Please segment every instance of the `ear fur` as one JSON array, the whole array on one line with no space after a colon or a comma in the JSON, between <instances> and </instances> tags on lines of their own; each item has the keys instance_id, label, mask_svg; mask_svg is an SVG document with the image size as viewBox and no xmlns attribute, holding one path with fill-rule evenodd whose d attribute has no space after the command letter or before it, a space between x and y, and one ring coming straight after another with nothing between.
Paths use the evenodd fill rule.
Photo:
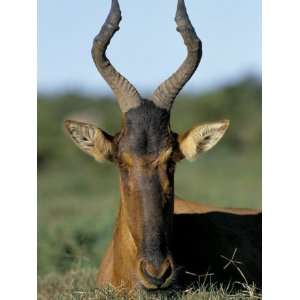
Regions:
<instances>
[{"instance_id":1,"label":"ear fur","mask_svg":"<svg viewBox=\"0 0 300 300\"><path fill-rule=\"evenodd\" d=\"M194 127L188 131L182 136L180 138L180 149L185 158L191 161L194 161L200 153L204 152L209 150L216 145L223 136L227 129L229 125L229 120L225 120L217 122L202 124Z\"/></svg>"},{"instance_id":2,"label":"ear fur","mask_svg":"<svg viewBox=\"0 0 300 300\"><path fill-rule=\"evenodd\" d=\"M113 142L112 144L113 137L108 134L99 128L91 124L76 121L68 120L64 120L64 126L67 132L70 136L73 141L81 150L90 155L94 157L99 162L106 160L112 160L113 154Z\"/></svg>"}]
</instances>

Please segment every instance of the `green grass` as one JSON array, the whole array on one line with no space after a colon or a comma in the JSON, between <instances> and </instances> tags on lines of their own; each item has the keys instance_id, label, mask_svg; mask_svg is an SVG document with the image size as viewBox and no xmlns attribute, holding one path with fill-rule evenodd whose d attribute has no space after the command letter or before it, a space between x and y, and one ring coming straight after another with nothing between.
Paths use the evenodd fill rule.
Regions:
<instances>
[{"instance_id":1,"label":"green grass","mask_svg":"<svg viewBox=\"0 0 300 300\"><path fill-rule=\"evenodd\" d=\"M110 163L99 164L84 154L65 136L62 128L63 118L72 118L95 123L112 134L117 132L120 125L120 113L116 102L105 99L100 100L72 94L53 97L39 96L38 103L38 263L39 285L44 288L39 290L41 299L98 299L94 293L88 298L70 298L70 292L63 292L64 283L69 290L73 284L77 284L76 288L93 288L94 270L99 264L111 237L119 200L119 183L117 169ZM223 119L231 119L231 126L223 139L217 146L194 163L183 161L178 164L175 177L175 191L178 196L191 200L205 202L224 207L242 207L257 208L261 207L261 109L260 86L251 80L200 96L190 96L176 100L172 116L172 128L179 133L198 123ZM51 289L54 298L46 297L42 292ZM82 269L74 271L74 266L80 260ZM208 299L226 299L221 297ZM75 282L71 283L73 274ZM201 298L184 298L188 299L203 299Z\"/></svg>"},{"instance_id":2,"label":"green grass","mask_svg":"<svg viewBox=\"0 0 300 300\"><path fill-rule=\"evenodd\" d=\"M78 266L63 275L58 273L52 273L45 276L38 280L38 300L131 300L135 299L142 300L246 300L244 299L254 300L261 299L261 295L255 291L255 287L240 284L240 290L233 292L226 287L218 287L207 284L199 284L199 287L195 289L188 289L182 292L168 291L153 292L149 293L142 291L133 291L128 294L121 290L116 290L109 286L99 289L95 288L95 282L96 270L91 268L83 268L82 266Z\"/></svg>"}]
</instances>

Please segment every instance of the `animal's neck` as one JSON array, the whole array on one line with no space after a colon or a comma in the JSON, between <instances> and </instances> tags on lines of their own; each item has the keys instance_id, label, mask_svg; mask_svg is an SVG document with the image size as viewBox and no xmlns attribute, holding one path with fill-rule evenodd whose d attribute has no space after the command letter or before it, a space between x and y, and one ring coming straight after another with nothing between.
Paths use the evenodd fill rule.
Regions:
<instances>
[{"instance_id":1,"label":"animal's neck","mask_svg":"<svg viewBox=\"0 0 300 300\"><path fill-rule=\"evenodd\" d=\"M129 217L126 206L124 205L124 201L121 199L119 211L115 229L114 236L115 245L117 245L118 251L120 247L120 253L117 254L124 256L124 252L129 252L130 256L137 256L137 251L138 247L137 243L134 238L134 236L130 229L130 227L128 223L128 219Z\"/></svg>"},{"instance_id":2,"label":"animal's neck","mask_svg":"<svg viewBox=\"0 0 300 300\"><path fill-rule=\"evenodd\" d=\"M113 268L112 281L116 287L117 286L124 285L130 288L134 286L137 281L135 277L137 265L138 253L138 246L136 241L135 241L128 222L129 217L126 205L126 201L123 194L121 189L121 198L118 216L115 227L113 238Z\"/></svg>"}]
</instances>

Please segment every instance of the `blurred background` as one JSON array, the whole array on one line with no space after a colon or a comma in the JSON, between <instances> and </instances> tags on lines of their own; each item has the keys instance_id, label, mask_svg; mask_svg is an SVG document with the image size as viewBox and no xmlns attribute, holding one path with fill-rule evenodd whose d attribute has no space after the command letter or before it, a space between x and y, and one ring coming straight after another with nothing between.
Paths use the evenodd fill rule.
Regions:
<instances>
[{"instance_id":1,"label":"blurred background","mask_svg":"<svg viewBox=\"0 0 300 300\"><path fill-rule=\"evenodd\" d=\"M97 72L90 54L92 40L104 21L109 10L110 1L91 0L87 2L64 0L39 0L38 7L38 274L42 277L50 272L65 273L78 263L83 267L97 267L111 237L119 201L118 174L114 166L109 163L99 164L79 150L64 133L62 123L65 118L94 123L113 135L120 129L120 112L109 88ZM202 155L200 159L192 163L184 161L178 164L175 177L175 191L178 196L195 201L200 201L224 207L261 207L261 9L259 0L244 1L230 0L185 0L193 24L203 43L203 57L198 70L176 100L172 114L172 129L180 133L198 123L223 119L231 119L230 128L220 143L211 151ZM131 81L144 96L148 95L181 64L185 56L185 48L173 22L176 6L176 0L156 1L142 1L120 0L123 17L120 30L115 36L108 50L108 56L117 69Z\"/></svg>"}]
</instances>

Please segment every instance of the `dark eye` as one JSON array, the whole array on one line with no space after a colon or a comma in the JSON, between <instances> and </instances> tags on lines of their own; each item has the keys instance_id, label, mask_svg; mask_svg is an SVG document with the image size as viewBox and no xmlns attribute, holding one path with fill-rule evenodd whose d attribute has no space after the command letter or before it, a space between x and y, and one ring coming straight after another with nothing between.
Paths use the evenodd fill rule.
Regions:
<instances>
[{"instance_id":1,"label":"dark eye","mask_svg":"<svg viewBox=\"0 0 300 300\"><path fill-rule=\"evenodd\" d=\"M130 172L130 168L129 165L119 160L118 163L119 169L121 173L127 176L128 176Z\"/></svg>"},{"instance_id":2,"label":"dark eye","mask_svg":"<svg viewBox=\"0 0 300 300\"><path fill-rule=\"evenodd\" d=\"M127 169L131 167L133 163L133 161L131 157L128 153L123 153L123 155L122 153L118 159L119 166L122 168L126 168Z\"/></svg>"},{"instance_id":3,"label":"dark eye","mask_svg":"<svg viewBox=\"0 0 300 300\"><path fill-rule=\"evenodd\" d=\"M171 173L173 173L175 169L176 164L175 163L173 160L170 160L167 165L168 171Z\"/></svg>"},{"instance_id":4,"label":"dark eye","mask_svg":"<svg viewBox=\"0 0 300 300\"><path fill-rule=\"evenodd\" d=\"M119 160L118 162L121 169L122 168L126 168L126 170L129 166L130 165L126 163L126 161Z\"/></svg>"}]
</instances>

